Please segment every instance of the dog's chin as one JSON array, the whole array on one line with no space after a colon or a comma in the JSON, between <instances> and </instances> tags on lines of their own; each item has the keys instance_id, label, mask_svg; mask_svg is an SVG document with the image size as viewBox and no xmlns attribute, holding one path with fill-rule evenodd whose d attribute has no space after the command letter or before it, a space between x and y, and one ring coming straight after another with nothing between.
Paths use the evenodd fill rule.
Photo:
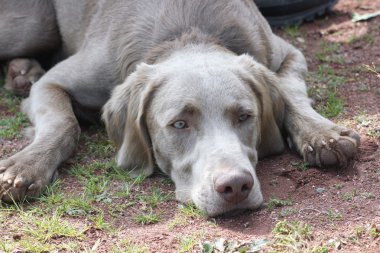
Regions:
<instances>
[{"instance_id":1,"label":"dog's chin","mask_svg":"<svg viewBox=\"0 0 380 253\"><path fill-rule=\"evenodd\" d=\"M199 199L193 199L194 204L201 210L210 217L227 216L227 217L236 216L241 214L248 210L254 210L258 209L262 206L263 202L263 198L260 192L256 196L249 198L249 197L244 201L237 204L230 203L220 199L213 201L203 201Z\"/></svg>"},{"instance_id":2,"label":"dog's chin","mask_svg":"<svg viewBox=\"0 0 380 253\"><path fill-rule=\"evenodd\" d=\"M218 206L220 207L215 206L211 208L206 208L197 205L197 207L203 211L209 217L233 217L238 216L249 211L256 210L260 208L261 204L259 205L251 206L237 205L229 206L231 205Z\"/></svg>"}]
</instances>

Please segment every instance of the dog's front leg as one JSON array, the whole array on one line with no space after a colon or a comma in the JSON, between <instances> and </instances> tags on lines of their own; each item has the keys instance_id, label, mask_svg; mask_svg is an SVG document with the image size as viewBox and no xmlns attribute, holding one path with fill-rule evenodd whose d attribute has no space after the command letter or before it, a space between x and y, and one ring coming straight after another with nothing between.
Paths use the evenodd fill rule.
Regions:
<instances>
[{"instance_id":1,"label":"dog's front leg","mask_svg":"<svg viewBox=\"0 0 380 253\"><path fill-rule=\"evenodd\" d=\"M278 42L282 47L285 57L280 68L277 73L280 78L280 82L277 87L283 98L286 105L286 109L284 119L284 125L290 137L292 146L303 156L305 161L311 165L315 165L320 167L329 166L334 166L345 167L349 159L351 159L360 143L360 137L356 132L336 124L317 113L311 106L311 101L308 97L305 83L303 79L307 69L305 60L301 52L279 39Z\"/></svg>"},{"instance_id":2,"label":"dog's front leg","mask_svg":"<svg viewBox=\"0 0 380 253\"><path fill-rule=\"evenodd\" d=\"M77 66L77 64L66 60L70 62L61 64L51 70L36 83L32 88L30 97L23 102L23 109L28 115L34 125L35 131L34 138L29 146L12 156L4 160L0 161L0 199L7 202L20 200L25 197L38 196L43 188L49 184L55 177L58 166L71 155L75 148L80 134L80 129L76 118L73 111L70 98L63 87L75 83L80 76L72 66Z\"/></svg>"}]
</instances>

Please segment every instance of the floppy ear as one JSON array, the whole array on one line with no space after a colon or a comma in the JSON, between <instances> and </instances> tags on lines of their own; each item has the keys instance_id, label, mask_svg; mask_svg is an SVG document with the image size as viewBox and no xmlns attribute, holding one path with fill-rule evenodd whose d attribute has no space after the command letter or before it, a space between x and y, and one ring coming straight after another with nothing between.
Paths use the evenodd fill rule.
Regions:
<instances>
[{"instance_id":1,"label":"floppy ear","mask_svg":"<svg viewBox=\"0 0 380 253\"><path fill-rule=\"evenodd\" d=\"M117 159L118 166L128 169L132 171L132 175L136 176L142 174L149 177L153 172L153 158L151 150L151 144L145 120L145 111L150 99L152 93L156 86L150 79L153 67L143 63L137 67L136 71L129 76L122 84L115 87L109 100L103 108L103 113L102 117L105 122L107 131L110 138L116 145L118 150Z\"/></svg>"},{"instance_id":2,"label":"floppy ear","mask_svg":"<svg viewBox=\"0 0 380 253\"><path fill-rule=\"evenodd\" d=\"M273 73L264 66L257 62L249 55L239 55L239 61L245 70L241 73L243 80L247 82L257 97L260 102L261 120L261 126L260 141L258 149L260 158L268 155L281 153L284 149L284 144L280 129L283 119L282 120L284 109L284 103L276 87L279 80L274 73Z\"/></svg>"}]
</instances>

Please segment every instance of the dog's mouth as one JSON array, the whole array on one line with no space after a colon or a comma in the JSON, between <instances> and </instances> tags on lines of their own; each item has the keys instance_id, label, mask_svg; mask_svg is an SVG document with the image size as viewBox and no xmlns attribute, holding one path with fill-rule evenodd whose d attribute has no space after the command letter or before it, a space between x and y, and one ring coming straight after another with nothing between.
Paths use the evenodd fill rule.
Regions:
<instances>
[{"instance_id":1,"label":"dog's mouth","mask_svg":"<svg viewBox=\"0 0 380 253\"><path fill-rule=\"evenodd\" d=\"M253 201L248 199L244 201L235 204L223 201L218 202L218 201L205 201L198 200L194 201L196 206L206 214L210 217L231 217L236 216L248 211L259 209L262 205L263 202L261 197Z\"/></svg>"}]
</instances>

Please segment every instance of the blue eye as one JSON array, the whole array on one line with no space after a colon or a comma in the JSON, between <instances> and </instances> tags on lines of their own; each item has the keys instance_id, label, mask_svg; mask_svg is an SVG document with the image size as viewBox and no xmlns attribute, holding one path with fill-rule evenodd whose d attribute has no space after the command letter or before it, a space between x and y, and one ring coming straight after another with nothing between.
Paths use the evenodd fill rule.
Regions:
<instances>
[{"instance_id":1,"label":"blue eye","mask_svg":"<svg viewBox=\"0 0 380 253\"><path fill-rule=\"evenodd\" d=\"M239 122L242 122L247 120L250 116L249 114L243 114L239 116Z\"/></svg>"},{"instance_id":2,"label":"blue eye","mask_svg":"<svg viewBox=\"0 0 380 253\"><path fill-rule=\"evenodd\" d=\"M175 122L171 125L175 128L178 129L184 129L188 127L186 121L180 120Z\"/></svg>"}]
</instances>

